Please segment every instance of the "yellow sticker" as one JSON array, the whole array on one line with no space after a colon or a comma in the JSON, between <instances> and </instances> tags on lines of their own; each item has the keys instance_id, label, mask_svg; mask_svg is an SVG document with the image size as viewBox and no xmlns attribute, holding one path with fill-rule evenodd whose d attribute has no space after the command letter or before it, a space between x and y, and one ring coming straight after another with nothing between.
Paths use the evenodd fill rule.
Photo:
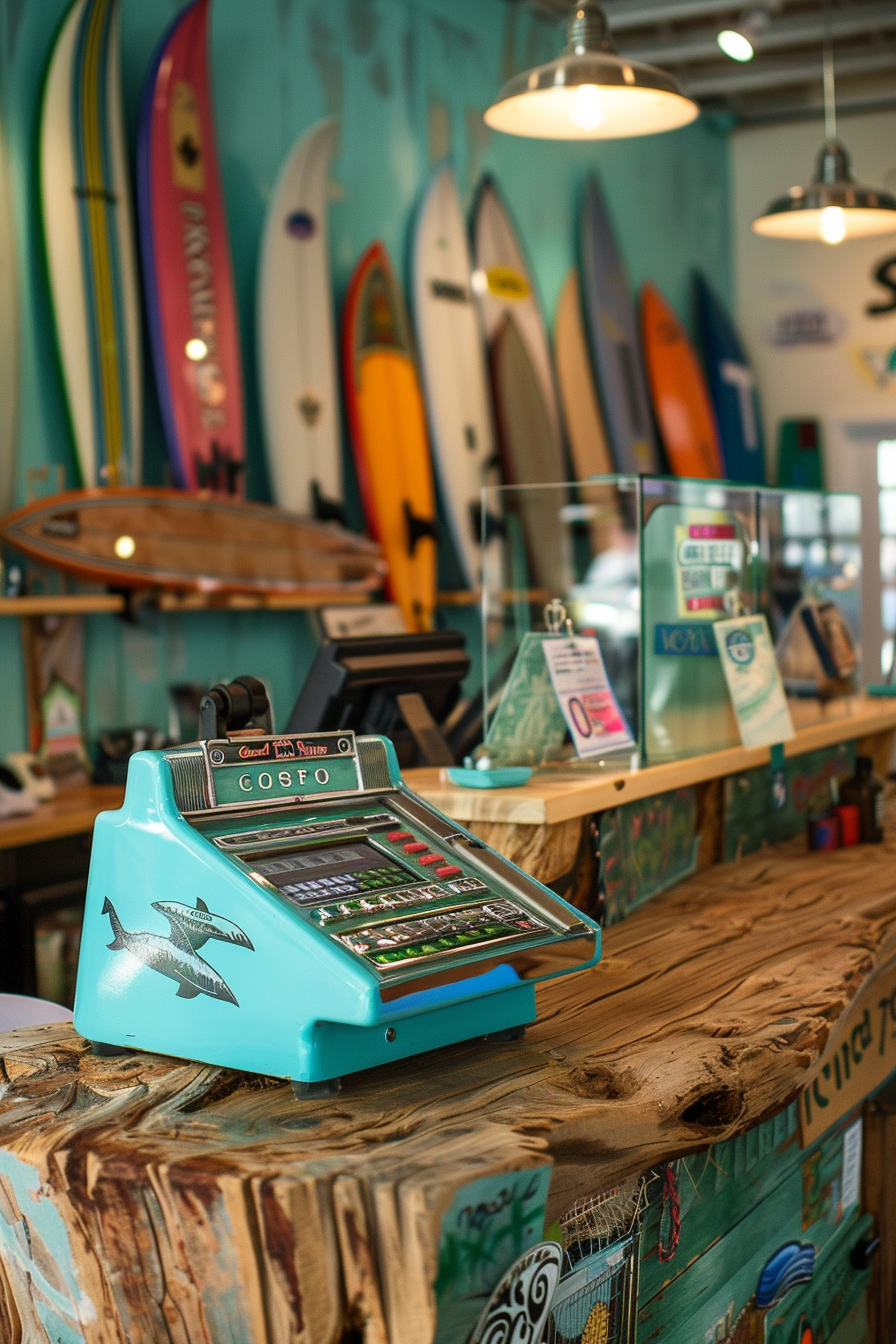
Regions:
<instances>
[{"instance_id":1,"label":"yellow sticker","mask_svg":"<svg viewBox=\"0 0 896 1344\"><path fill-rule=\"evenodd\" d=\"M489 291L497 297L516 301L524 299L530 295L530 286L525 276L512 268L503 266L496 266L488 269L486 273L487 282Z\"/></svg>"},{"instance_id":2,"label":"yellow sticker","mask_svg":"<svg viewBox=\"0 0 896 1344\"><path fill-rule=\"evenodd\" d=\"M608 1305L598 1300L593 1307L590 1313L581 1336L581 1344L607 1344L609 1337L610 1316Z\"/></svg>"},{"instance_id":3,"label":"yellow sticker","mask_svg":"<svg viewBox=\"0 0 896 1344\"><path fill-rule=\"evenodd\" d=\"M199 110L193 88L187 81L177 81L173 87L169 109L169 133L173 183L176 187L197 192L205 190L204 158Z\"/></svg>"}]
</instances>

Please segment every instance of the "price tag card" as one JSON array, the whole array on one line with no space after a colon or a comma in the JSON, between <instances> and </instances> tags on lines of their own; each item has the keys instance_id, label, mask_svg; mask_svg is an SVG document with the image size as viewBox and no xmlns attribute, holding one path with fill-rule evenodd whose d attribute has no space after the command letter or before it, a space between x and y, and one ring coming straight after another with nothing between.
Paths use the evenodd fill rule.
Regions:
<instances>
[{"instance_id":1,"label":"price tag card","mask_svg":"<svg viewBox=\"0 0 896 1344\"><path fill-rule=\"evenodd\" d=\"M794 730L765 615L748 615L714 622L713 629L718 650L739 728L742 744L747 747L777 744L794 736Z\"/></svg>"},{"instance_id":2,"label":"price tag card","mask_svg":"<svg viewBox=\"0 0 896 1344\"><path fill-rule=\"evenodd\" d=\"M542 646L552 684L578 756L589 757L634 746L634 739L609 683L597 639L593 637L572 636L546 640Z\"/></svg>"}]
</instances>

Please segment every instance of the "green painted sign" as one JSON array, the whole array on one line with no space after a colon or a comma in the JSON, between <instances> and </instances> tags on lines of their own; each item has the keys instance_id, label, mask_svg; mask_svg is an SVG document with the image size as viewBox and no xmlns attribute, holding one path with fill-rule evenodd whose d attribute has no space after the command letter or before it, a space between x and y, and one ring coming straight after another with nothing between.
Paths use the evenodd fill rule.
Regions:
<instances>
[{"instance_id":1,"label":"green painted sign","mask_svg":"<svg viewBox=\"0 0 896 1344\"><path fill-rule=\"evenodd\" d=\"M334 793L358 792L360 785L353 733L323 733L292 736L251 737L203 743L204 753L212 789L214 806L237 805L261 805L303 797Z\"/></svg>"}]
</instances>

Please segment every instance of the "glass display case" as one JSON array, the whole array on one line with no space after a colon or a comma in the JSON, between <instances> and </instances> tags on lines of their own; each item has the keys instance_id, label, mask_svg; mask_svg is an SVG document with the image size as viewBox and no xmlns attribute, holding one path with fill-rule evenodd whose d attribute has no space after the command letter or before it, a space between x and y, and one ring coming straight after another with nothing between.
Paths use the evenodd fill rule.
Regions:
<instances>
[{"instance_id":1,"label":"glass display case","mask_svg":"<svg viewBox=\"0 0 896 1344\"><path fill-rule=\"evenodd\" d=\"M789 695L811 695L857 689L861 682L862 517L860 496L847 493L764 489L759 492L760 567L760 597L778 652L778 661ZM829 665L827 673L821 664L812 638L816 625L824 626L832 606L843 623L852 654L841 655L840 666ZM852 670L844 677L833 675L851 666Z\"/></svg>"},{"instance_id":2,"label":"glass display case","mask_svg":"<svg viewBox=\"0 0 896 1344\"><path fill-rule=\"evenodd\" d=\"M793 676L788 689L797 694L839 694L858 686L860 646L861 514L857 495L756 488L727 482L621 475L539 486L490 488L483 491L484 582L482 612L485 752L494 764L564 764L579 769L615 768L636 749L642 763L653 764L739 745L740 738L713 635L712 624L723 617L764 612L777 645L790 650L796 631L807 676ZM545 608L555 598L562 603L570 634L596 636L610 685L634 742L584 760L577 760L538 641L549 637ZM841 671L847 666L846 645L855 653L851 674L831 679L820 672L819 647L830 635ZM843 633L838 646L830 627L835 615Z\"/></svg>"}]
</instances>

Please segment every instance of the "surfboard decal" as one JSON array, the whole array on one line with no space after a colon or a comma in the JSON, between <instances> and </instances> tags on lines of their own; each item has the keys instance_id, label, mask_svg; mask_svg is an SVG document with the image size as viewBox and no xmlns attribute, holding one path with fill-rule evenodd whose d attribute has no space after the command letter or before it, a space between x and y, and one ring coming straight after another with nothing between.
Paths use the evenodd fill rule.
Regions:
<instances>
[{"instance_id":1,"label":"surfboard decal","mask_svg":"<svg viewBox=\"0 0 896 1344\"><path fill-rule=\"evenodd\" d=\"M63 19L52 48L42 94L40 136L42 222L59 352L69 414L82 479L110 486L133 483L139 478L141 455L141 370L138 299L121 100L119 40L119 0L75 0Z\"/></svg>"},{"instance_id":2,"label":"surfboard decal","mask_svg":"<svg viewBox=\"0 0 896 1344\"><path fill-rule=\"evenodd\" d=\"M175 476L183 487L244 495L245 455L242 376L238 328L225 207L216 150L208 68L208 0L195 0L175 20L160 43L145 81L140 118L137 172L141 249L153 360L168 450Z\"/></svg>"}]
</instances>

